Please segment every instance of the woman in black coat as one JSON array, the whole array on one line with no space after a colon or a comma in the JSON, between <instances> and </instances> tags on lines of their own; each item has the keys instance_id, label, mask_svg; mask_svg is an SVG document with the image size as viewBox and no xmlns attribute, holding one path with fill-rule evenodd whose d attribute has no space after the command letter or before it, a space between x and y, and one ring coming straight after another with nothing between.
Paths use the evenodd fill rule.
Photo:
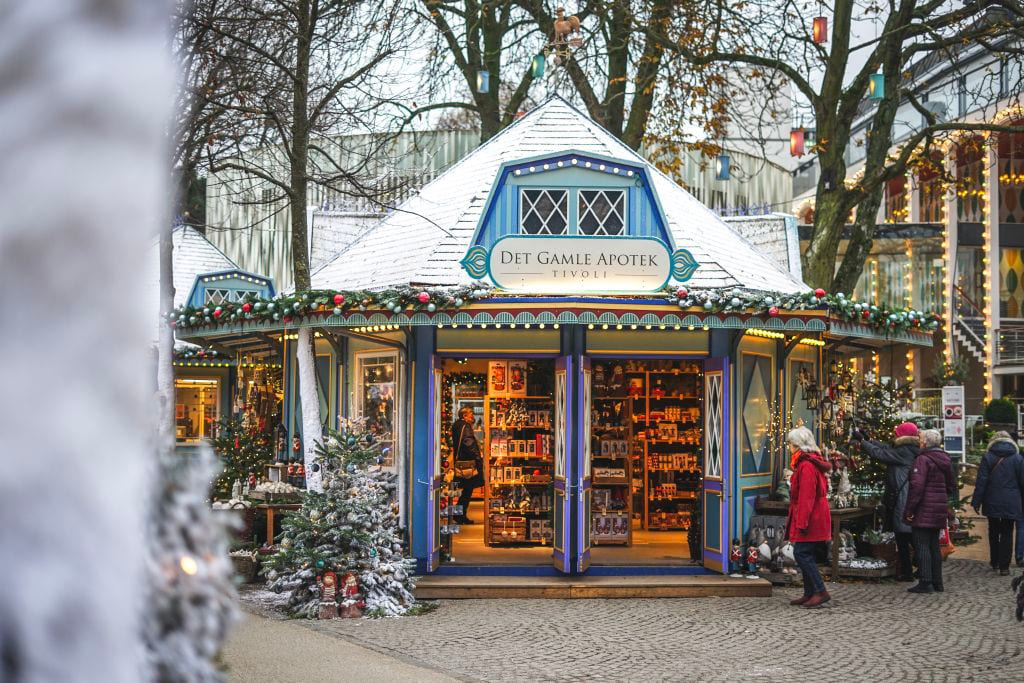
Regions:
<instances>
[{"instance_id":1,"label":"woman in black coat","mask_svg":"<svg viewBox=\"0 0 1024 683\"><path fill-rule=\"evenodd\" d=\"M455 480L462 489L458 500L458 504L462 510L461 516L456 518L460 524L471 524L475 523L468 517L470 500L474 489L484 484L482 455L474 431L474 413L473 408L466 406L459 411L459 419L452 425L452 440L454 455L453 459L456 473ZM470 468L470 462L476 473L471 476L458 476L463 472Z\"/></svg>"},{"instance_id":2,"label":"woman in black coat","mask_svg":"<svg viewBox=\"0 0 1024 683\"><path fill-rule=\"evenodd\" d=\"M862 451L871 459L887 465L887 471L883 501L885 512L884 526L885 530L894 532L899 558L899 581L913 581L913 570L911 562L912 527L903 519L909 490L909 479L910 469L920 452L918 428L914 423L906 422L895 427L893 446L865 439L861 443Z\"/></svg>"},{"instance_id":3,"label":"woman in black coat","mask_svg":"<svg viewBox=\"0 0 1024 683\"><path fill-rule=\"evenodd\" d=\"M1008 575L1011 556L1013 552L1013 534L1014 526L1024 513L1024 459L1016 444L1006 431L995 433L979 466L977 480L971 504L976 513L980 510L988 519L991 568L1003 575Z\"/></svg>"}]
</instances>

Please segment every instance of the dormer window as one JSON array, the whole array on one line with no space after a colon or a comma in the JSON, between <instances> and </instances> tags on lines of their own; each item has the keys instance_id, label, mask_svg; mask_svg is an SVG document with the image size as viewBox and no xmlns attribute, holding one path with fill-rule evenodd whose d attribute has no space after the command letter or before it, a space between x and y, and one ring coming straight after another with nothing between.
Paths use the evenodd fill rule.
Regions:
<instances>
[{"instance_id":1,"label":"dormer window","mask_svg":"<svg viewBox=\"0 0 1024 683\"><path fill-rule=\"evenodd\" d=\"M563 189L523 189L520 195L521 232L525 234L542 235L563 235L568 233L568 191Z\"/></svg>"},{"instance_id":2,"label":"dormer window","mask_svg":"<svg viewBox=\"0 0 1024 683\"><path fill-rule=\"evenodd\" d=\"M623 235L625 231L625 190L585 190L581 189L578 193L578 222L580 234L610 236Z\"/></svg>"}]
</instances>

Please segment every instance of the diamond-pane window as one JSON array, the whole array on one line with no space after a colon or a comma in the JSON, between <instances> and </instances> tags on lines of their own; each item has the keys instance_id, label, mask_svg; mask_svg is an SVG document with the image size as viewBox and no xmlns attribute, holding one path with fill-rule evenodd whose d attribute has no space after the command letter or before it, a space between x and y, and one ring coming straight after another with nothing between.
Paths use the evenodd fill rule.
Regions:
<instances>
[{"instance_id":1,"label":"diamond-pane window","mask_svg":"<svg viewBox=\"0 0 1024 683\"><path fill-rule=\"evenodd\" d=\"M622 235L625 230L625 192L621 190L580 190L578 197L579 230L581 234L590 235Z\"/></svg>"},{"instance_id":2,"label":"diamond-pane window","mask_svg":"<svg viewBox=\"0 0 1024 683\"><path fill-rule=\"evenodd\" d=\"M521 233L528 234L555 235L566 234L568 225L568 190L545 189L541 190L523 189L520 196Z\"/></svg>"},{"instance_id":3,"label":"diamond-pane window","mask_svg":"<svg viewBox=\"0 0 1024 683\"><path fill-rule=\"evenodd\" d=\"M254 297L258 297L260 293L256 290L236 290L232 292L232 301L237 302L243 301L248 294Z\"/></svg>"},{"instance_id":4,"label":"diamond-pane window","mask_svg":"<svg viewBox=\"0 0 1024 683\"><path fill-rule=\"evenodd\" d=\"M226 289L207 289L205 292L205 304L220 304L228 301L231 295L231 291Z\"/></svg>"}]
</instances>

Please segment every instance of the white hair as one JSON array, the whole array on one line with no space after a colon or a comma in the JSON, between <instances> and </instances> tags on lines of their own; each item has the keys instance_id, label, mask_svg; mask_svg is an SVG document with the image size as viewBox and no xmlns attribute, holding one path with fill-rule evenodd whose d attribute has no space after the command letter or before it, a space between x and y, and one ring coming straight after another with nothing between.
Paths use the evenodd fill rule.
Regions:
<instances>
[{"instance_id":1,"label":"white hair","mask_svg":"<svg viewBox=\"0 0 1024 683\"><path fill-rule=\"evenodd\" d=\"M931 448L939 447L943 445L943 437L939 430L933 429L927 429L920 432L920 437L923 443L924 447Z\"/></svg>"},{"instance_id":2,"label":"white hair","mask_svg":"<svg viewBox=\"0 0 1024 683\"><path fill-rule=\"evenodd\" d=\"M820 453L820 450L815 441L813 433L806 427L801 426L795 428L788 433L786 438L787 442L802 451Z\"/></svg>"}]
</instances>

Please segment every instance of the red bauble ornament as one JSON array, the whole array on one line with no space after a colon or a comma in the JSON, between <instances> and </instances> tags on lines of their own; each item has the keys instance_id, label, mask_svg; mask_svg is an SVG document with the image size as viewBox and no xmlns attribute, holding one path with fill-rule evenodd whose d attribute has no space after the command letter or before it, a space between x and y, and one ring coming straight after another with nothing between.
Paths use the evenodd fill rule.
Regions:
<instances>
[{"instance_id":1,"label":"red bauble ornament","mask_svg":"<svg viewBox=\"0 0 1024 683\"><path fill-rule=\"evenodd\" d=\"M774 306L771 306L768 310L769 315L772 317L776 317L779 315L779 311L778 307Z\"/></svg>"},{"instance_id":2,"label":"red bauble ornament","mask_svg":"<svg viewBox=\"0 0 1024 683\"><path fill-rule=\"evenodd\" d=\"M823 298L826 294L825 290L821 288L817 288L814 293L815 293L815 296L819 298Z\"/></svg>"},{"instance_id":3,"label":"red bauble ornament","mask_svg":"<svg viewBox=\"0 0 1024 683\"><path fill-rule=\"evenodd\" d=\"M213 317L218 318L223 314L223 310L219 308L213 311Z\"/></svg>"},{"instance_id":4,"label":"red bauble ornament","mask_svg":"<svg viewBox=\"0 0 1024 683\"><path fill-rule=\"evenodd\" d=\"M234 440L234 447L235 449L239 449L240 447L240 441L238 437L237 436Z\"/></svg>"},{"instance_id":5,"label":"red bauble ornament","mask_svg":"<svg viewBox=\"0 0 1024 683\"><path fill-rule=\"evenodd\" d=\"M247 313L251 311L252 307L250 303L244 303L242 306L242 310Z\"/></svg>"},{"instance_id":6,"label":"red bauble ornament","mask_svg":"<svg viewBox=\"0 0 1024 683\"><path fill-rule=\"evenodd\" d=\"M677 289L676 296L681 299L686 298L688 294L688 290L685 288L680 287L682 288Z\"/></svg>"},{"instance_id":7,"label":"red bauble ornament","mask_svg":"<svg viewBox=\"0 0 1024 683\"><path fill-rule=\"evenodd\" d=\"M534 477L536 477L540 476L540 471L539 469L535 469L532 474L533 474Z\"/></svg>"},{"instance_id":8,"label":"red bauble ornament","mask_svg":"<svg viewBox=\"0 0 1024 683\"><path fill-rule=\"evenodd\" d=\"M282 319L285 324L289 324L292 320L292 317L290 316L286 316Z\"/></svg>"},{"instance_id":9,"label":"red bauble ornament","mask_svg":"<svg viewBox=\"0 0 1024 683\"><path fill-rule=\"evenodd\" d=\"M863 319L868 319L870 315L870 311L867 310L863 310L861 314Z\"/></svg>"},{"instance_id":10,"label":"red bauble ornament","mask_svg":"<svg viewBox=\"0 0 1024 683\"><path fill-rule=\"evenodd\" d=\"M333 301L335 305L341 305L344 301L344 296L340 294L336 294L333 298Z\"/></svg>"},{"instance_id":11,"label":"red bauble ornament","mask_svg":"<svg viewBox=\"0 0 1024 683\"><path fill-rule=\"evenodd\" d=\"M426 292L421 292L417 297L420 303L428 303L430 299L430 295Z\"/></svg>"}]
</instances>

